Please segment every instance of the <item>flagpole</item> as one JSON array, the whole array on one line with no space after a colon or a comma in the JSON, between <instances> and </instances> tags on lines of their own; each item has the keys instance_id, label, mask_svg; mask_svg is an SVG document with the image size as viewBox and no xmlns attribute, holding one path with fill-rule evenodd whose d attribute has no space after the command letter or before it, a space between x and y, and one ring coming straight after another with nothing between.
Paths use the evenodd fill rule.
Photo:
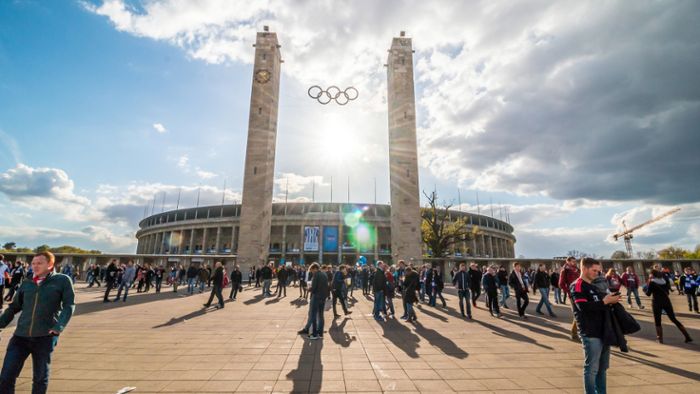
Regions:
<instances>
[{"instance_id":1,"label":"flagpole","mask_svg":"<svg viewBox=\"0 0 700 394\"><path fill-rule=\"evenodd\" d=\"M330 180L330 201L332 204L333 200L333 178L331 175Z\"/></svg>"},{"instance_id":2,"label":"flagpole","mask_svg":"<svg viewBox=\"0 0 700 394\"><path fill-rule=\"evenodd\" d=\"M180 209L179 208L179 204L181 195L181 192L182 188L180 187L178 191L178 196L176 206L176 210Z\"/></svg>"}]
</instances>

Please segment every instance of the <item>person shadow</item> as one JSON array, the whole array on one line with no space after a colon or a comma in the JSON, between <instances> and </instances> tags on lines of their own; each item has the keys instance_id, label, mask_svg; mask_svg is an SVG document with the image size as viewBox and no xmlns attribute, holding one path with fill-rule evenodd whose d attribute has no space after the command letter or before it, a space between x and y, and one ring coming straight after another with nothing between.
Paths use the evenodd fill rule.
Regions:
<instances>
[{"instance_id":1,"label":"person shadow","mask_svg":"<svg viewBox=\"0 0 700 394\"><path fill-rule=\"evenodd\" d=\"M292 305L293 305L297 308L308 305L308 301L307 300L302 298L298 298L289 302L291 306Z\"/></svg>"},{"instance_id":2,"label":"person shadow","mask_svg":"<svg viewBox=\"0 0 700 394\"><path fill-rule=\"evenodd\" d=\"M393 319L390 319L383 323L379 323L383 331L383 337L387 338L390 341L397 347L406 353L410 358L418 358L417 348L419 347L420 338L409 328L405 325Z\"/></svg>"},{"instance_id":3,"label":"person shadow","mask_svg":"<svg viewBox=\"0 0 700 394\"><path fill-rule=\"evenodd\" d=\"M435 330L427 328L417 321L414 323L415 327L415 332L421 337L427 340L431 345L440 349L444 353L450 356L460 359L464 359L468 357L468 353L462 349L450 339L440 334Z\"/></svg>"},{"instance_id":4,"label":"person shadow","mask_svg":"<svg viewBox=\"0 0 700 394\"><path fill-rule=\"evenodd\" d=\"M291 392L296 393L317 393L321 391L321 387L323 374L323 365L321 359L321 354L323 347L323 339L317 340L306 340L305 338L298 361L297 367L285 376L293 381L293 387Z\"/></svg>"},{"instance_id":5,"label":"person shadow","mask_svg":"<svg viewBox=\"0 0 700 394\"><path fill-rule=\"evenodd\" d=\"M260 293L252 298L243 302L245 305L249 305L257 303L262 301L265 297L262 293Z\"/></svg>"},{"instance_id":6,"label":"person shadow","mask_svg":"<svg viewBox=\"0 0 700 394\"><path fill-rule=\"evenodd\" d=\"M179 317L173 317L168 321L159 325L152 327L153 329L159 328L176 325L187 321L187 320L199 317L207 313L207 309L200 309L195 311Z\"/></svg>"},{"instance_id":7,"label":"person shadow","mask_svg":"<svg viewBox=\"0 0 700 394\"><path fill-rule=\"evenodd\" d=\"M350 318L345 317L340 325L337 324L337 319L333 319L329 332L332 340L343 347L349 347L352 342L358 339L354 336L350 336L350 334L344 331L346 325L349 319Z\"/></svg>"}]
</instances>

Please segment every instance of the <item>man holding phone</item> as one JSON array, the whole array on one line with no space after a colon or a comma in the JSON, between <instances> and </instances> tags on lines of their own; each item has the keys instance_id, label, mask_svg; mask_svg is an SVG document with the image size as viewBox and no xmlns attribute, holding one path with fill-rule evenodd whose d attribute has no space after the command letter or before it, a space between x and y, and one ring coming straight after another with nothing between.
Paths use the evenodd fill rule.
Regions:
<instances>
[{"instance_id":1,"label":"man holding phone","mask_svg":"<svg viewBox=\"0 0 700 394\"><path fill-rule=\"evenodd\" d=\"M0 394L14 393L16 380L20 374L25 361L31 354L33 367L33 378L32 393L46 393L48 386L51 354L57 344L59 335L63 332L74 311L74 292L72 280L68 276L53 272L55 257L51 252L40 252L33 257L32 264L33 278L22 282L12 302L0 317L0 329L7 327L12 321L15 315L21 312L14 334L9 341L0 377Z\"/></svg>"}]
</instances>

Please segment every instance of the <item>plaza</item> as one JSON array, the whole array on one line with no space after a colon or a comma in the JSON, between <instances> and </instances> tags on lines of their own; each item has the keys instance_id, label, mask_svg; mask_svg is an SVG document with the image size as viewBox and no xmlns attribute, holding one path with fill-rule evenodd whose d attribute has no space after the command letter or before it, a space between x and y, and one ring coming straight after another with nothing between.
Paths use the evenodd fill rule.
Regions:
<instances>
[{"instance_id":1,"label":"plaza","mask_svg":"<svg viewBox=\"0 0 700 394\"><path fill-rule=\"evenodd\" d=\"M571 341L568 334L572 318L570 305L554 305L558 318L553 319L532 315L525 321L519 320L513 309L506 310L502 319L490 317L481 299L471 321L462 320L453 288L446 288L447 309L428 307L425 303L417 307L418 321L415 325L392 319L380 324L371 317L372 301L358 290L354 292L353 315L331 320L330 302L326 307L326 335L322 341L312 341L295 333L306 322L308 303L298 299L298 288L290 287L285 298L262 298L259 288L248 287L222 310L202 309L209 292L186 297L184 287L176 295L169 286L158 294L151 293L131 294L126 302L102 304L103 288L88 288L80 281L76 286L76 312L53 355L49 392L114 393L125 387L136 387L133 393L176 392L214 393L229 392L523 392L581 393L582 345ZM612 393L694 392L700 377L697 343L685 344L676 328L664 319L665 344L656 344L648 297L642 297L647 309L630 311L643 327L641 331L628 338L631 351L625 354L614 349L608 376L608 390ZM700 338L700 315L688 313L684 297L672 294L677 314L694 338ZM28 359L16 390L22 393L31 391L31 363ZM2 332L3 344L8 340L13 326ZM528 312L532 311L538 298L533 297ZM6 346L0 346L0 357L4 356Z\"/></svg>"}]
</instances>

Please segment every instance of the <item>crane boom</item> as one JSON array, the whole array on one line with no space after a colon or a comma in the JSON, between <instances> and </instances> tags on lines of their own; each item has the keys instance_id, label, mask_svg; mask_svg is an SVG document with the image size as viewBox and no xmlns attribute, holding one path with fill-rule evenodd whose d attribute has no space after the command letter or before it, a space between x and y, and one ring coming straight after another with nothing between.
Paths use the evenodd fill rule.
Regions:
<instances>
[{"instance_id":1,"label":"crane boom","mask_svg":"<svg viewBox=\"0 0 700 394\"><path fill-rule=\"evenodd\" d=\"M624 236L629 235L633 232L639 229L652 223L656 222L677 212L681 210L681 208L675 208L665 213L660 215L640 224L628 229L627 229L625 225L625 231L613 235L614 238L617 239Z\"/></svg>"}]
</instances>

